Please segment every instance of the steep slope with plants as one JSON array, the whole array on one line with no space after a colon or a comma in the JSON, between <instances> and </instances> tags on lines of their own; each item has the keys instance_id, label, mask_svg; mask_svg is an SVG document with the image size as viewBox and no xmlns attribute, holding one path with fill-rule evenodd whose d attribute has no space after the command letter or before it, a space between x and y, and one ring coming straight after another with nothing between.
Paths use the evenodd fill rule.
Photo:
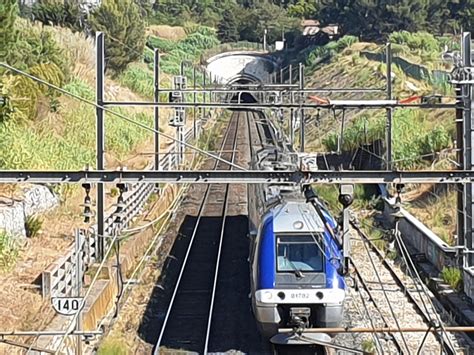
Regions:
<instances>
[{"instance_id":1,"label":"steep slope with plants","mask_svg":"<svg viewBox=\"0 0 474 355\"><path fill-rule=\"evenodd\" d=\"M456 158L454 148L455 130L454 111L445 109L435 110L405 109L395 109L393 115L393 163L397 169L455 169L453 162ZM441 55L445 48L458 49L459 38L435 37L427 33L395 32L390 37L394 57L401 60L395 60L392 70L393 92L394 99L402 99L417 96L443 95L443 102L454 102L454 91L447 81L445 73L450 72L450 65L440 61ZM310 50L306 54L309 77L308 85L324 88L376 88L385 89L383 83L386 76L386 67L383 61L384 46L365 42L358 42L356 37L346 36L335 42ZM386 114L384 110L348 110L344 113L321 111L309 114L307 146L312 149L333 152L340 151L353 158L358 148L367 149L377 142L385 141L386 133ZM403 198L409 209L424 223L448 243L452 244L455 231L453 227L456 217L455 191L450 189L440 189L433 186L409 186L407 194ZM332 94L330 99L385 98L385 92L364 94L353 92ZM333 190L329 187L320 189L321 193L329 198L334 207L338 207ZM385 162L385 151L370 154L384 166ZM371 196L361 192L357 195L369 204Z\"/></svg>"}]
</instances>

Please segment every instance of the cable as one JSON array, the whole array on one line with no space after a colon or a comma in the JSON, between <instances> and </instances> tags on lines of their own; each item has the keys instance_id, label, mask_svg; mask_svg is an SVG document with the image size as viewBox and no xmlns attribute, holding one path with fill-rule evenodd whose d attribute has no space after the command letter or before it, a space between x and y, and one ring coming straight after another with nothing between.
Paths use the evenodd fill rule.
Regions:
<instances>
[{"instance_id":1,"label":"cable","mask_svg":"<svg viewBox=\"0 0 474 355\"><path fill-rule=\"evenodd\" d=\"M16 73L27 77L35 81L40 83L87 104L93 106L133 124L157 134L161 135L161 136L183 145L189 148L207 156L230 165L238 169L243 171L247 171L247 169L235 164L229 162L215 155L205 151L199 148L184 141L180 141L180 140L152 128L146 125L129 118L126 116L116 112L104 106L99 105L94 102L72 93L65 90L59 87L44 80L13 67L5 63L0 62L0 66L12 71Z\"/></svg>"}]
</instances>

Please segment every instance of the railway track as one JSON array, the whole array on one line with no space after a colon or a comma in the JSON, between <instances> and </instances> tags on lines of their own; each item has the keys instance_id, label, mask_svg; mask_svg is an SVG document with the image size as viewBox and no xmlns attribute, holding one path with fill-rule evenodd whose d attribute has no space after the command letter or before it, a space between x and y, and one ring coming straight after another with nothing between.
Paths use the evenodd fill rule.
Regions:
<instances>
[{"instance_id":1,"label":"railway track","mask_svg":"<svg viewBox=\"0 0 474 355\"><path fill-rule=\"evenodd\" d=\"M447 333L443 332L438 313L427 296L423 293L422 286L407 277L402 277L359 226L357 223L351 223L359 238L355 243L354 251L359 249L357 262L351 261L354 268L356 284L359 288L359 295L364 308L370 317L369 321L372 327L383 326L396 328L411 327L418 325L431 326L438 328L438 333L420 334L400 333L375 335L374 342L375 348L382 353L407 354L442 353L451 355L457 353L453 340Z\"/></svg>"},{"instance_id":2,"label":"railway track","mask_svg":"<svg viewBox=\"0 0 474 355\"><path fill-rule=\"evenodd\" d=\"M226 220L228 205L229 185L214 184L207 187L202 200L179 275L154 349L154 354L159 354L163 347L167 348L180 349L184 347L188 350L207 354L211 333L212 319L222 245L226 227ZM234 162L239 124L239 113L234 113L225 132L220 149L220 156L229 161ZM225 170L231 167L227 164L219 161L214 164L214 169Z\"/></svg>"}]
</instances>

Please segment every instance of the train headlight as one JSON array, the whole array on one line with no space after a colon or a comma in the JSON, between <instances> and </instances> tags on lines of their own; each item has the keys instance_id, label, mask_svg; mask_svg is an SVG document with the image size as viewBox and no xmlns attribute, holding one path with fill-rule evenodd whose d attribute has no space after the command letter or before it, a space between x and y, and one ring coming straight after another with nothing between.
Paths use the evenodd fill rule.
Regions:
<instances>
[{"instance_id":1,"label":"train headlight","mask_svg":"<svg viewBox=\"0 0 474 355\"><path fill-rule=\"evenodd\" d=\"M317 293L316 291L316 296L318 299L322 299L324 296L323 292L319 291Z\"/></svg>"},{"instance_id":2,"label":"train headlight","mask_svg":"<svg viewBox=\"0 0 474 355\"><path fill-rule=\"evenodd\" d=\"M280 292L277 294L280 299L283 300L285 299L285 293L284 292Z\"/></svg>"},{"instance_id":3,"label":"train headlight","mask_svg":"<svg viewBox=\"0 0 474 355\"><path fill-rule=\"evenodd\" d=\"M265 291L263 294L263 300L268 301L270 301L272 298L272 292L270 291Z\"/></svg>"}]
</instances>

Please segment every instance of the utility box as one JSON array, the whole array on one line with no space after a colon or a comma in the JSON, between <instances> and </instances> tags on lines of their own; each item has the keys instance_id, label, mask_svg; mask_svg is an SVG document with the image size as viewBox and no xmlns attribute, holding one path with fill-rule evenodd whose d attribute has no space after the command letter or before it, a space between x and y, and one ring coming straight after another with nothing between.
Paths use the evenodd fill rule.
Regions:
<instances>
[{"instance_id":1,"label":"utility box","mask_svg":"<svg viewBox=\"0 0 474 355\"><path fill-rule=\"evenodd\" d=\"M182 92L178 91L173 91L169 93L169 101L170 103L177 102L181 102L183 98Z\"/></svg>"},{"instance_id":2,"label":"utility box","mask_svg":"<svg viewBox=\"0 0 474 355\"><path fill-rule=\"evenodd\" d=\"M169 125L173 127L183 127L185 124L185 109L182 107L177 107L179 108L175 108L173 113L169 120Z\"/></svg>"},{"instance_id":3,"label":"utility box","mask_svg":"<svg viewBox=\"0 0 474 355\"><path fill-rule=\"evenodd\" d=\"M184 76L178 75L180 76L174 76L173 83L173 88L176 90L182 90L186 89L187 85L187 78Z\"/></svg>"}]
</instances>

